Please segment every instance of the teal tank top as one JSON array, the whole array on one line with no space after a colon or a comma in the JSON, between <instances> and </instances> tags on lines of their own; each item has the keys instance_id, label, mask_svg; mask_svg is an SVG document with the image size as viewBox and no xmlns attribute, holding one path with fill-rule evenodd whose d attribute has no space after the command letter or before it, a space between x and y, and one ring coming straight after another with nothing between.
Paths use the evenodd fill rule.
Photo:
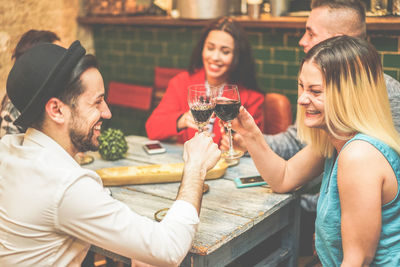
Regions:
<instances>
[{"instance_id":1,"label":"teal tank top","mask_svg":"<svg viewBox=\"0 0 400 267\"><path fill-rule=\"evenodd\" d=\"M319 257L323 266L340 266L342 262L343 258L341 231L341 212L337 181L337 158L333 157L325 160L325 170L323 179L321 184L320 195L317 207L317 214L315 226L315 246ZM398 187L396 196L392 201L382 206L382 227L379 241L374 259L370 266L400 266L400 198L399 194L400 190L400 156L390 147L381 141L369 136L362 134L358 134L346 143L345 146L355 140L364 140L376 147L385 157L392 167L397 178Z\"/></svg>"}]
</instances>

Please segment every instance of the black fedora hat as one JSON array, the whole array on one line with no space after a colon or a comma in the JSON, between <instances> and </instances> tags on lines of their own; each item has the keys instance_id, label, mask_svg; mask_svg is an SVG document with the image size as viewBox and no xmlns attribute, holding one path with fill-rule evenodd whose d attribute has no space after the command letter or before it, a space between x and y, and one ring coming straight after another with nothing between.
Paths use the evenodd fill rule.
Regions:
<instances>
[{"instance_id":1,"label":"black fedora hat","mask_svg":"<svg viewBox=\"0 0 400 267\"><path fill-rule=\"evenodd\" d=\"M79 41L74 41L68 49L49 43L45 43L39 44L26 51L23 55L18 58L10 72L7 81L7 93L12 102L21 114L13 124L28 127L40 115L49 99L58 95L65 90L73 70L76 66L81 58L85 55L86 51L81 45Z\"/></svg>"}]
</instances>

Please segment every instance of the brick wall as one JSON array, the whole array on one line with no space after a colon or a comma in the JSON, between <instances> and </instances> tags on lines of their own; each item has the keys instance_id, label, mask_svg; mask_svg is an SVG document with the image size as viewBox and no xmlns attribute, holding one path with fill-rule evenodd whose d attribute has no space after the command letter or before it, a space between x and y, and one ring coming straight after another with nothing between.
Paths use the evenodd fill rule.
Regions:
<instances>
[{"instance_id":1,"label":"brick wall","mask_svg":"<svg viewBox=\"0 0 400 267\"><path fill-rule=\"evenodd\" d=\"M143 85L153 85L154 71L155 66L186 68L188 64L191 51L200 34L200 28L168 27L109 26L94 26L93 30L94 46L106 86L111 80ZM149 112L135 111L131 111L127 109L113 107L112 111L113 115L111 122L107 123L107 127L113 127L122 129L125 134L136 134L145 136L145 122L149 115Z\"/></svg>"},{"instance_id":2,"label":"brick wall","mask_svg":"<svg viewBox=\"0 0 400 267\"><path fill-rule=\"evenodd\" d=\"M153 85L153 70L155 66L186 68L188 64L192 49L199 37L201 28L173 27L110 26L94 26L93 32L96 55L100 63L106 85L112 80L145 85ZM297 99L297 74L300 62L305 52L298 46L298 42L304 30L280 29L247 29L256 61L259 85L264 92L278 92L286 95L291 99L294 115ZM385 72L400 81L400 32L379 31L369 33L370 40L376 47L381 54ZM135 119L137 113L132 113L130 120L136 121L133 126L128 118L124 122L116 123L117 127L125 128L125 132L146 135L143 129L146 113L139 118ZM113 118L114 122L119 119Z\"/></svg>"},{"instance_id":3,"label":"brick wall","mask_svg":"<svg viewBox=\"0 0 400 267\"><path fill-rule=\"evenodd\" d=\"M13 64L11 57L12 51L23 33L31 29L44 30L49 30L57 33L60 37L64 45L67 46L74 40L79 39L89 51L93 51L92 44L91 33L85 28L79 28L76 20L79 10L80 0L13 0L11 1L1 0L0 9L0 79L0 100L5 92L5 85L8 74Z\"/></svg>"}]
</instances>

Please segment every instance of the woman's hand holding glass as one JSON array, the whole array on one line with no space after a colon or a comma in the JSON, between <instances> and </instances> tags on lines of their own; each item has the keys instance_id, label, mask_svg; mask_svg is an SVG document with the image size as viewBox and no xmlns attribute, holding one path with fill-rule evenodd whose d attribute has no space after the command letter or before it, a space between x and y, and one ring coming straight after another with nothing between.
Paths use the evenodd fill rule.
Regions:
<instances>
[{"instance_id":1,"label":"woman's hand holding glass","mask_svg":"<svg viewBox=\"0 0 400 267\"><path fill-rule=\"evenodd\" d=\"M177 127L178 131L188 128L198 129L198 127L190 111L187 111L178 119L177 123Z\"/></svg>"},{"instance_id":2,"label":"woman's hand holding glass","mask_svg":"<svg viewBox=\"0 0 400 267\"><path fill-rule=\"evenodd\" d=\"M232 128L241 138L239 145L241 147L245 146L244 139L257 135L260 133L262 134L260 129L259 129L252 116L244 107L240 107L238 117L231 122Z\"/></svg>"},{"instance_id":3,"label":"woman's hand holding glass","mask_svg":"<svg viewBox=\"0 0 400 267\"><path fill-rule=\"evenodd\" d=\"M243 139L241 135L237 133L233 133L232 137L233 145L234 149L242 151L244 154L247 150L247 149ZM222 128L221 126L221 132L222 136L220 145L220 149L223 151L225 151L229 149L229 137L225 131L223 126Z\"/></svg>"}]
</instances>

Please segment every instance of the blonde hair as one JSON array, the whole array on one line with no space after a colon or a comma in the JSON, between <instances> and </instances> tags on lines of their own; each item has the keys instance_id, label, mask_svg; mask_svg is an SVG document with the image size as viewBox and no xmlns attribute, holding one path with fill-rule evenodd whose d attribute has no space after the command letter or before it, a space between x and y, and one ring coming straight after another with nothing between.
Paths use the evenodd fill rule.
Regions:
<instances>
[{"instance_id":1,"label":"blonde hair","mask_svg":"<svg viewBox=\"0 0 400 267\"><path fill-rule=\"evenodd\" d=\"M314 46L307 54L301 65L300 70L305 62L312 62L319 66L324 78L325 88L325 99L324 106L327 131L320 129L306 127L303 123L305 114L304 108L299 105L297 116L299 137L305 142L310 144L325 157L333 156L334 148L328 137L328 133L338 139L346 140L355 133L361 133L371 136L384 142L400 154L400 137L394 126L381 64L379 56L374 47L364 40L347 36L340 36L328 39Z\"/></svg>"}]
</instances>

